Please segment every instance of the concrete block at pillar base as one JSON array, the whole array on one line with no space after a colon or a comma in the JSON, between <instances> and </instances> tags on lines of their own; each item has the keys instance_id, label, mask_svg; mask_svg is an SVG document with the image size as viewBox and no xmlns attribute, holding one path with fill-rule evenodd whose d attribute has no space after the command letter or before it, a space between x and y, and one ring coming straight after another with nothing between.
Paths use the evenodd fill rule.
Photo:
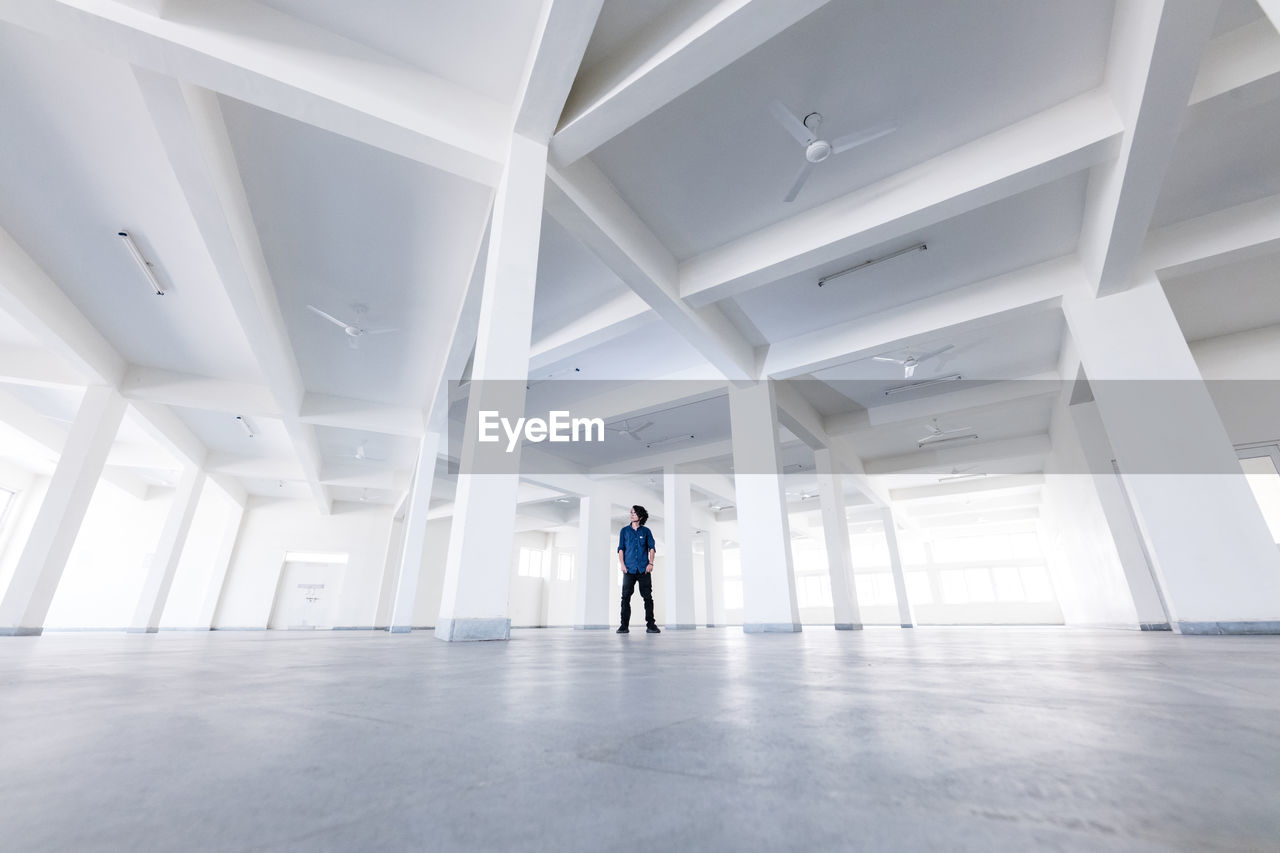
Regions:
<instances>
[{"instance_id":1,"label":"concrete block at pillar base","mask_svg":"<svg viewBox=\"0 0 1280 853\"><path fill-rule=\"evenodd\" d=\"M391 626L388 630L389 632L394 634L399 633L411 633L412 629L410 626Z\"/></svg>"},{"instance_id":2,"label":"concrete block at pillar base","mask_svg":"<svg viewBox=\"0 0 1280 853\"><path fill-rule=\"evenodd\" d=\"M131 626L124 629L125 633L158 633L158 627L135 627Z\"/></svg>"},{"instance_id":3,"label":"concrete block at pillar base","mask_svg":"<svg viewBox=\"0 0 1280 853\"><path fill-rule=\"evenodd\" d=\"M20 627L0 627L0 636L41 636L43 629L40 627Z\"/></svg>"},{"instance_id":4,"label":"concrete block at pillar base","mask_svg":"<svg viewBox=\"0 0 1280 853\"><path fill-rule=\"evenodd\" d=\"M1207 622L1179 621L1177 624L1179 633L1194 635L1267 635L1280 634L1280 620L1269 620L1265 621L1213 621Z\"/></svg>"},{"instance_id":5,"label":"concrete block at pillar base","mask_svg":"<svg viewBox=\"0 0 1280 853\"><path fill-rule=\"evenodd\" d=\"M851 631L863 629L863 625L859 623L836 623L834 626L836 630L846 630Z\"/></svg>"},{"instance_id":6,"label":"concrete block at pillar base","mask_svg":"<svg viewBox=\"0 0 1280 853\"><path fill-rule=\"evenodd\" d=\"M694 624L666 624L664 627L669 630L694 630L697 626Z\"/></svg>"},{"instance_id":7,"label":"concrete block at pillar base","mask_svg":"<svg viewBox=\"0 0 1280 853\"><path fill-rule=\"evenodd\" d=\"M510 636L510 618L466 618L445 620L435 627L435 638L447 641L473 641L508 640Z\"/></svg>"},{"instance_id":8,"label":"concrete block at pillar base","mask_svg":"<svg viewBox=\"0 0 1280 853\"><path fill-rule=\"evenodd\" d=\"M1140 623L1140 631L1172 631L1172 626L1166 622L1162 622L1160 623Z\"/></svg>"},{"instance_id":9,"label":"concrete block at pillar base","mask_svg":"<svg viewBox=\"0 0 1280 853\"><path fill-rule=\"evenodd\" d=\"M574 625L574 630L605 630L611 627L610 625L600 624L592 624L590 625Z\"/></svg>"},{"instance_id":10,"label":"concrete block at pillar base","mask_svg":"<svg viewBox=\"0 0 1280 853\"><path fill-rule=\"evenodd\" d=\"M743 629L744 633L793 633L802 631L802 626L797 623L743 623Z\"/></svg>"},{"instance_id":11,"label":"concrete block at pillar base","mask_svg":"<svg viewBox=\"0 0 1280 853\"><path fill-rule=\"evenodd\" d=\"M910 629L915 627L913 624L909 623L904 623L900 625L900 627L906 629Z\"/></svg>"}]
</instances>

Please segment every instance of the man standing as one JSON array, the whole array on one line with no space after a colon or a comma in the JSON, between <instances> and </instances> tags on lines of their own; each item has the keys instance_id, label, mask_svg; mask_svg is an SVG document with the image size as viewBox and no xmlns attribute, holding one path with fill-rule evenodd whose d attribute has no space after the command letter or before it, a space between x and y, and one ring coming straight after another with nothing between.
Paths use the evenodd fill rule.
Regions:
<instances>
[{"instance_id":1,"label":"man standing","mask_svg":"<svg viewBox=\"0 0 1280 853\"><path fill-rule=\"evenodd\" d=\"M643 506L636 505L631 508L630 524L620 530L618 549L619 564L623 577L620 626L616 633L622 634L629 633L629 623L631 612L631 599L638 579L641 596L644 602L647 632L654 634L661 633L655 622L652 592L652 573L655 554L655 543L651 532L644 524L649 516Z\"/></svg>"}]
</instances>

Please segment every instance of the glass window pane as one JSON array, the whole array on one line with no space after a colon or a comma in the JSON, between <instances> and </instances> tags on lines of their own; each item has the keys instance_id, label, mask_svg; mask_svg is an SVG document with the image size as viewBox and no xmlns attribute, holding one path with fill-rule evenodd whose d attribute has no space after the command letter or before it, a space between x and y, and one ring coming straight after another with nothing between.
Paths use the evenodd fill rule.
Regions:
<instances>
[{"instance_id":1,"label":"glass window pane","mask_svg":"<svg viewBox=\"0 0 1280 853\"><path fill-rule=\"evenodd\" d=\"M971 601L989 602L996 600L992 585L990 572L987 568L965 569L965 579Z\"/></svg>"},{"instance_id":2,"label":"glass window pane","mask_svg":"<svg viewBox=\"0 0 1280 853\"><path fill-rule=\"evenodd\" d=\"M1022 585L1019 568L1015 567L998 567L991 570L997 600L1003 602L1016 602L1026 600Z\"/></svg>"},{"instance_id":3,"label":"glass window pane","mask_svg":"<svg viewBox=\"0 0 1280 853\"><path fill-rule=\"evenodd\" d=\"M914 604L920 605L931 604L933 601L928 572L924 571L910 571L905 573L905 577L908 599Z\"/></svg>"},{"instance_id":4,"label":"glass window pane","mask_svg":"<svg viewBox=\"0 0 1280 853\"><path fill-rule=\"evenodd\" d=\"M557 560L557 579L563 581L571 580L573 576L573 565L574 559L572 554L566 553L559 553Z\"/></svg>"},{"instance_id":5,"label":"glass window pane","mask_svg":"<svg viewBox=\"0 0 1280 853\"><path fill-rule=\"evenodd\" d=\"M1252 490L1275 541L1280 544L1280 474L1277 470L1275 462L1270 456L1260 456L1240 460L1241 466L1245 473L1249 485Z\"/></svg>"},{"instance_id":6,"label":"glass window pane","mask_svg":"<svg viewBox=\"0 0 1280 853\"><path fill-rule=\"evenodd\" d=\"M741 609L743 606L743 590L741 578L726 578L724 583L725 609Z\"/></svg>"},{"instance_id":7,"label":"glass window pane","mask_svg":"<svg viewBox=\"0 0 1280 853\"><path fill-rule=\"evenodd\" d=\"M1045 567L1035 566L1029 566L1020 568L1021 579L1026 593L1026 601L1054 601L1054 595Z\"/></svg>"},{"instance_id":8,"label":"glass window pane","mask_svg":"<svg viewBox=\"0 0 1280 853\"><path fill-rule=\"evenodd\" d=\"M874 578L870 575L862 574L855 576L855 587L858 601L860 605L867 606L876 606Z\"/></svg>"},{"instance_id":9,"label":"glass window pane","mask_svg":"<svg viewBox=\"0 0 1280 853\"><path fill-rule=\"evenodd\" d=\"M876 599L876 603L885 606L895 606L897 602L897 598L892 577L888 572L882 572L873 575Z\"/></svg>"},{"instance_id":10,"label":"glass window pane","mask_svg":"<svg viewBox=\"0 0 1280 853\"><path fill-rule=\"evenodd\" d=\"M518 575L525 576L529 575L529 549L525 547L519 548Z\"/></svg>"},{"instance_id":11,"label":"glass window pane","mask_svg":"<svg viewBox=\"0 0 1280 853\"><path fill-rule=\"evenodd\" d=\"M942 598L945 604L959 604L968 603L969 599L964 570L944 570L939 573Z\"/></svg>"}]
</instances>

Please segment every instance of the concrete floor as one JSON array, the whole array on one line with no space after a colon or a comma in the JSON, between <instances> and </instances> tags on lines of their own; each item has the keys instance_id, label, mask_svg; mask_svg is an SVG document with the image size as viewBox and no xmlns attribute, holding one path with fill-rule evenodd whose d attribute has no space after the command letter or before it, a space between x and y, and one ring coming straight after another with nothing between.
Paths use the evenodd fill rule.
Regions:
<instances>
[{"instance_id":1,"label":"concrete floor","mask_svg":"<svg viewBox=\"0 0 1280 853\"><path fill-rule=\"evenodd\" d=\"M924 629L744 636L737 628L618 637L610 631L525 630L502 644L445 644L426 633L165 633L158 635L61 634L0 640L0 846L7 850L613 850L988 849L1022 847L1090 850L1277 849L1280 838L1280 637L1203 637L1058 629Z\"/></svg>"}]
</instances>

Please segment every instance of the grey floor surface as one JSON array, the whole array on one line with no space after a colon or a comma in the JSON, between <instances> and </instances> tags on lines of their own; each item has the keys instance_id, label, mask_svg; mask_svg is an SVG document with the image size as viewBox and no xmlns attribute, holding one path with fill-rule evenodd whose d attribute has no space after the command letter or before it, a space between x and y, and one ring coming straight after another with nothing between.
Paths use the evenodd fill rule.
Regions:
<instances>
[{"instance_id":1,"label":"grey floor surface","mask_svg":"<svg viewBox=\"0 0 1280 853\"><path fill-rule=\"evenodd\" d=\"M178 850L600 850L1009 849L1135 850L1280 849L1280 637L1203 637L1061 629L924 629L745 636L737 628L618 636L601 631L517 630L509 643L445 644L426 633L163 633L159 635L66 634L0 639L0 845L5 851Z\"/></svg>"}]
</instances>

